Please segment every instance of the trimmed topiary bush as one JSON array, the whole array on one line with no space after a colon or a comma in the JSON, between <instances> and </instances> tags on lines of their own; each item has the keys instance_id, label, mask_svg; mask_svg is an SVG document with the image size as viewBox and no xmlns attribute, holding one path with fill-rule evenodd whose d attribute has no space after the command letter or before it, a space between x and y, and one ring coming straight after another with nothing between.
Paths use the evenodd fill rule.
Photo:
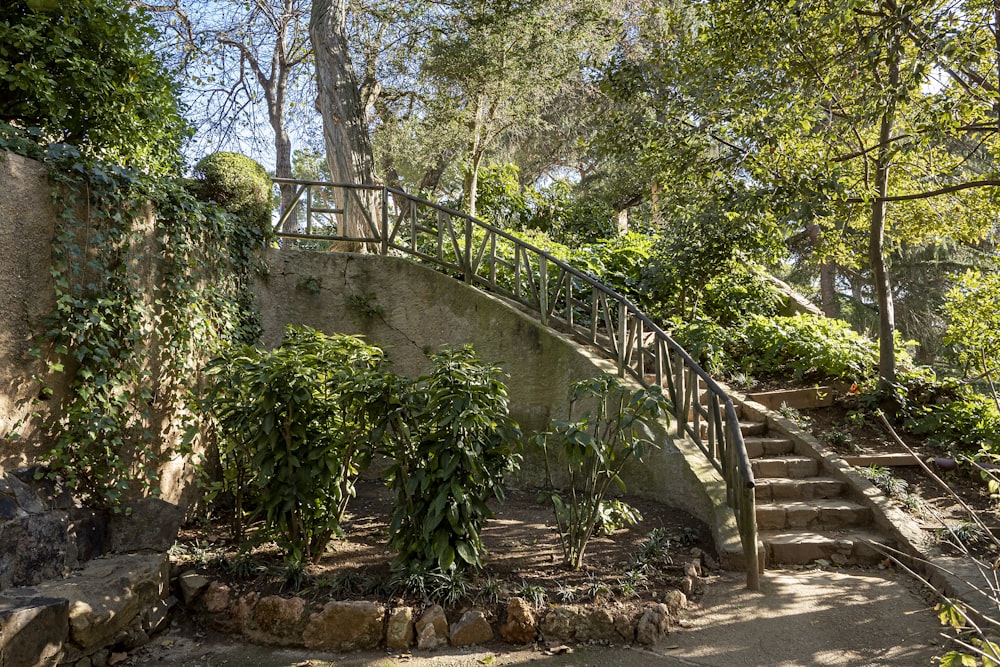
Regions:
<instances>
[{"instance_id":1,"label":"trimmed topiary bush","mask_svg":"<svg viewBox=\"0 0 1000 667\"><path fill-rule=\"evenodd\" d=\"M214 201L228 211L240 217L250 226L259 230L265 240L271 237L272 187L270 177L262 166L250 158L237 153L217 152L204 157L196 166L194 171L198 181L196 188L198 196L207 201Z\"/></svg>"}]
</instances>

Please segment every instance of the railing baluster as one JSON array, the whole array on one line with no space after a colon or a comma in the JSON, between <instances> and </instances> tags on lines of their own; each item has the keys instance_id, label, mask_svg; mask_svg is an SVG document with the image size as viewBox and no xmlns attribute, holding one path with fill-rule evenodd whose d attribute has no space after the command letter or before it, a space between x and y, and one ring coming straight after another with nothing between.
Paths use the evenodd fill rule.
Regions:
<instances>
[{"instance_id":1,"label":"railing baluster","mask_svg":"<svg viewBox=\"0 0 1000 667\"><path fill-rule=\"evenodd\" d=\"M548 299L549 295L548 290L547 261L545 257L541 256L539 260L538 304L541 324L547 326L549 310Z\"/></svg>"},{"instance_id":2,"label":"railing baluster","mask_svg":"<svg viewBox=\"0 0 1000 667\"><path fill-rule=\"evenodd\" d=\"M619 333L618 340L618 372L619 376L624 377L625 371L626 359L627 337L628 333L627 329L628 325L627 312L623 303L619 302L619 324L618 329Z\"/></svg>"},{"instance_id":3,"label":"railing baluster","mask_svg":"<svg viewBox=\"0 0 1000 667\"><path fill-rule=\"evenodd\" d=\"M382 188L380 192L382 197L381 206L381 255L387 255L389 246L389 217L388 202L389 194L387 188Z\"/></svg>"},{"instance_id":4,"label":"railing baluster","mask_svg":"<svg viewBox=\"0 0 1000 667\"><path fill-rule=\"evenodd\" d=\"M600 296L597 288L592 286L591 295L592 302L591 305L591 324L590 341L593 345L597 341L598 323L600 308Z\"/></svg>"},{"instance_id":5,"label":"railing baluster","mask_svg":"<svg viewBox=\"0 0 1000 667\"><path fill-rule=\"evenodd\" d=\"M464 232L465 236L464 241L464 256L462 262L465 283L471 283L473 279L473 223L471 218L465 218Z\"/></svg>"},{"instance_id":6,"label":"railing baluster","mask_svg":"<svg viewBox=\"0 0 1000 667\"><path fill-rule=\"evenodd\" d=\"M311 235L312 231L312 197L313 189L311 185L306 192L306 235ZM342 234L344 230L340 230Z\"/></svg>"},{"instance_id":7,"label":"railing baluster","mask_svg":"<svg viewBox=\"0 0 1000 667\"><path fill-rule=\"evenodd\" d=\"M573 300L573 277L571 273L567 272L565 273L566 279L566 298L567 310L566 319L568 326L572 329L574 326L574 317L573 313L574 309Z\"/></svg>"}]
</instances>

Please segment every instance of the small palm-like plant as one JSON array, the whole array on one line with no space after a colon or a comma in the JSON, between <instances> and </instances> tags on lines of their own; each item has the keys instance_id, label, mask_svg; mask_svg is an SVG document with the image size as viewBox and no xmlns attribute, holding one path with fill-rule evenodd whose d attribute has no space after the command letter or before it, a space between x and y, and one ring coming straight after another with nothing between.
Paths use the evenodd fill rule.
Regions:
<instances>
[{"instance_id":1,"label":"small palm-like plant","mask_svg":"<svg viewBox=\"0 0 1000 667\"><path fill-rule=\"evenodd\" d=\"M588 542L600 526L601 519L608 515L608 495L613 484L624 493L625 486L619 475L627 462L632 459L641 460L647 449L658 447L651 427L654 422L666 414L666 403L658 388L629 391L611 374L576 382L571 386L569 416L567 420L554 422L551 431L536 437L544 453L547 488L544 495L553 503L565 566L580 570ZM556 490L553 483L553 468L561 465L569 478L566 490ZM573 418L582 405L591 405L591 409L578 418ZM619 512L619 517L629 520L629 515Z\"/></svg>"}]
</instances>

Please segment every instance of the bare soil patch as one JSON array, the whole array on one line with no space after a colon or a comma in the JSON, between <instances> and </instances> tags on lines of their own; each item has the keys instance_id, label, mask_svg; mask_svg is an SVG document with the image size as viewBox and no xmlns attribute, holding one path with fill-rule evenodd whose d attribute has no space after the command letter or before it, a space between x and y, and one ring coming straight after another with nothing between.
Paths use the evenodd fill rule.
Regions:
<instances>
[{"instance_id":1,"label":"bare soil patch","mask_svg":"<svg viewBox=\"0 0 1000 667\"><path fill-rule=\"evenodd\" d=\"M273 544L249 549L233 540L220 521L183 528L173 558L184 569L195 567L242 591L264 594L294 593L318 599L377 599L419 604L430 599L443 602L446 607L504 602L514 595L528 598L537 603L582 603L597 602L638 603L661 599L665 590L679 588L685 576L683 564L702 556L709 565L716 561L709 528L689 514L649 500L631 497L624 499L643 515L640 523L590 540L583 569L575 572L564 567L551 505L536 502L536 491L511 489L503 502L489 502L496 517L488 522L481 536L488 551L483 571L452 583L428 579L423 592L394 575L391 565L393 554L387 546L387 529L394 497L380 480L361 480L343 525L344 536L333 541L323 556L300 573L286 567Z\"/></svg>"}]
</instances>

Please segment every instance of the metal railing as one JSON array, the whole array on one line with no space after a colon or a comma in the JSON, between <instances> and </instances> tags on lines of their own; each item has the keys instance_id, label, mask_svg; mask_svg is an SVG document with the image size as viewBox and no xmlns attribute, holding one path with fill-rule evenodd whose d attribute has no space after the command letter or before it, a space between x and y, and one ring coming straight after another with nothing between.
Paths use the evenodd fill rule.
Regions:
<instances>
[{"instance_id":1,"label":"metal railing","mask_svg":"<svg viewBox=\"0 0 1000 667\"><path fill-rule=\"evenodd\" d=\"M373 253L414 257L467 283L512 300L535 314L541 324L561 330L596 348L616 363L620 375L630 374L644 386L659 385L672 406L678 434L689 435L726 482L728 503L735 513L745 560L748 589L759 590L759 569L753 475L734 404L727 394L679 345L628 300L603 284L533 245L471 216L390 187L276 179L275 183L295 186L294 204L278 219L274 229L280 238L315 249L347 248L363 244Z\"/></svg>"}]
</instances>

